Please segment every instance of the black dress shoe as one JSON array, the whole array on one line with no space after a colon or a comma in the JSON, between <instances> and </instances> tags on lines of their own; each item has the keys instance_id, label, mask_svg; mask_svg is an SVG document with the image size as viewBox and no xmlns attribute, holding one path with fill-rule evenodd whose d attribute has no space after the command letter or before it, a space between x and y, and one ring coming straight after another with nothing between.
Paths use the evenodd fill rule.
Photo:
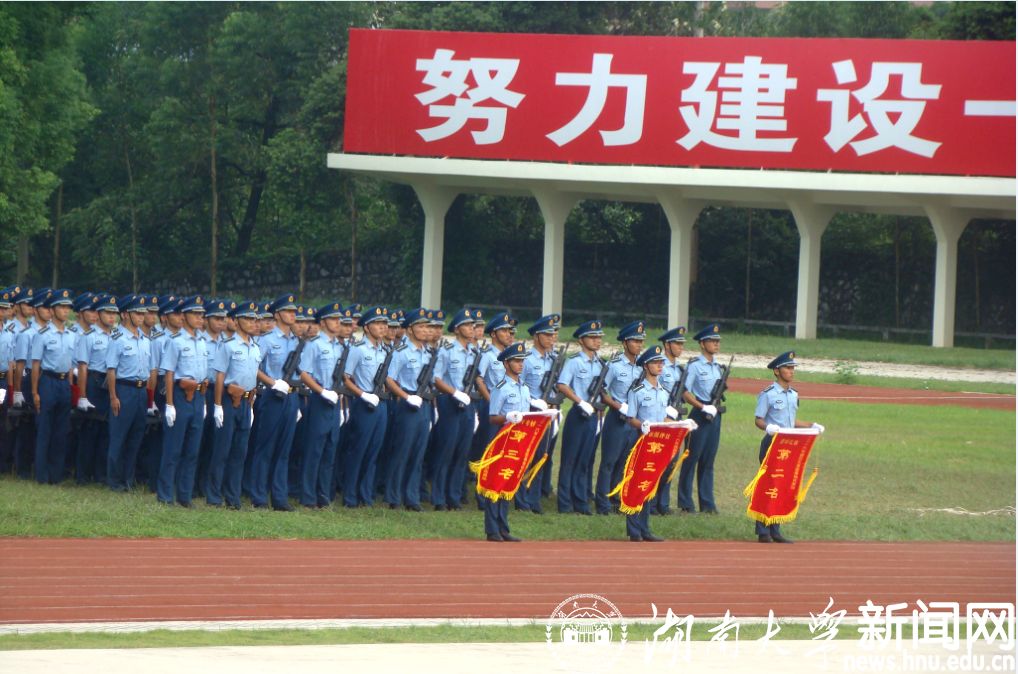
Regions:
<instances>
[{"instance_id":1,"label":"black dress shoe","mask_svg":"<svg viewBox=\"0 0 1018 674\"><path fill-rule=\"evenodd\" d=\"M598 510L597 513L598 515L607 516L612 514L610 510Z\"/></svg>"},{"instance_id":2,"label":"black dress shoe","mask_svg":"<svg viewBox=\"0 0 1018 674\"><path fill-rule=\"evenodd\" d=\"M180 502L179 505L183 508L189 509L193 509L195 507L193 503L194 502L188 501L184 502Z\"/></svg>"},{"instance_id":3,"label":"black dress shoe","mask_svg":"<svg viewBox=\"0 0 1018 674\"><path fill-rule=\"evenodd\" d=\"M642 536L629 536L629 540L632 542L641 542L644 540Z\"/></svg>"},{"instance_id":4,"label":"black dress shoe","mask_svg":"<svg viewBox=\"0 0 1018 674\"><path fill-rule=\"evenodd\" d=\"M501 535L502 540L508 542L521 542L521 539L512 535L507 532L502 532Z\"/></svg>"},{"instance_id":5,"label":"black dress shoe","mask_svg":"<svg viewBox=\"0 0 1018 674\"><path fill-rule=\"evenodd\" d=\"M589 516L593 516L592 512L588 510L584 510L586 511L576 511L578 515Z\"/></svg>"},{"instance_id":6,"label":"black dress shoe","mask_svg":"<svg viewBox=\"0 0 1018 674\"><path fill-rule=\"evenodd\" d=\"M488 534L485 539L490 542L502 542L504 541L503 537L498 534Z\"/></svg>"},{"instance_id":7,"label":"black dress shoe","mask_svg":"<svg viewBox=\"0 0 1018 674\"><path fill-rule=\"evenodd\" d=\"M463 509L461 505L455 504L457 505L452 505L448 506L448 510L453 511L460 511Z\"/></svg>"},{"instance_id":8,"label":"black dress shoe","mask_svg":"<svg viewBox=\"0 0 1018 674\"><path fill-rule=\"evenodd\" d=\"M643 536L643 540L649 542L663 542L664 540L663 538L653 534L646 534Z\"/></svg>"},{"instance_id":9,"label":"black dress shoe","mask_svg":"<svg viewBox=\"0 0 1018 674\"><path fill-rule=\"evenodd\" d=\"M792 544L794 541L785 537L780 534L772 534L771 538L775 543L779 543Z\"/></svg>"},{"instance_id":10,"label":"black dress shoe","mask_svg":"<svg viewBox=\"0 0 1018 674\"><path fill-rule=\"evenodd\" d=\"M678 511L680 515L695 515L696 511L692 509L688 508L682 508Z\"/></svg>"},{"instance_id":11,"label":"black dress shoe","mask_svg":"<svg viewBox=\"0 0 1018 674\"><path fill-rule=\"evenodd\" d=\"M771 543L773 538L769 535L764 534L762 535L758 535L758 542L761 543Z\"/></svg>"},{"instance_id":12,"label":"black dress shoe","mask_svg":"<svg viewBox=\"0 0 1018 674\"><path fill-rule=\"evenodd\" d=\"M707 510L700 511L705 514L714 515L718 515L719 511L716 509L707 509Z\"/></svg>"},{"instance_id":13,"label":"black dress shoe","mask_svg":"<svg viewBox=\"0 0 1018 674\"><path fill-rule=\"evenodd\" d=\"M268 504L253 504L253 508L256 509L268 509Z\"/></svg>"},{"instance_id":14,"label":"black dress shoe","mask_svg":"<svg viewBox=\"0 0 1018 674\"><path fill-rule=\"evenodd\" d=\"M397 504L388 504L388 508L391 510L397 510L401 507Z\"/></svg>"},{"instance_id":15,"label":"black dress shoe","mask_svg":"<svg viewBox=\"0 0 1018 674\"><path fill-rule=\"evenodd\" d=\"M238 511L242 510L241 509L241 505L239 504L227 504L227 509Z\"/></svg>"},{"instance_id":16,"label":"black dress shoe","mask_svg":"<svg viewBox=\"0 0 1018 674\"><path fill-rule=\"evenodd\" d=\"M288 503L283 504L273 504L272 508L274 511L285 512L291 512L295 510L293 506Z\"/></svg>"},{"instance_id":17,"label":"black dress shoe","mask_svg":"<svg viewBox=\"0 0 1018 674\"><path fill-rule=\"evenodd\" d=\"M409 505L405 506L406 510L416 512L422 512L422 509L423 510L421 506L417 504L411 504L413 505Z\"/></svg>"},{"instance_id":18,"label":"black dress shoe","mask_svg":"<svg viewBox=\"0 0 1018 674\"><path fill-rule=\"evenodd\" d=\"M434 511L438 512L441 511L445 511L447 510L446 506L441 504L438 504L434 506Z\"/></svg>"}]
</instances>

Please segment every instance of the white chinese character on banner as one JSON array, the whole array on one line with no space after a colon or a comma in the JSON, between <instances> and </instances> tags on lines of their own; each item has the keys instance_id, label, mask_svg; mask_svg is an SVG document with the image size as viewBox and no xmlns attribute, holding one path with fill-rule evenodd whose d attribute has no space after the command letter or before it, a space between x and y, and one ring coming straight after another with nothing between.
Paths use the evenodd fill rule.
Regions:
<instances>
[{"instance_id":1,"label":"white chinese character on banner","mask_svg":"<svg viewBox=\"0 0 1018 674\"><path fill-rule=\"evenodd\" d=\"M925 110L927 100L938 100L942 86L922 83L922 63L873 62L869 83L853 91L846 89L819 89L816 100L831 102L831 117L830 130L823 140L836 152L849 143L859 157L893 147L928 158L932 158L941 144L912 135ZM832 63L838 85L850 84L857 81L856 69L852 59ZM892 75L900 77L901 98L881 99L887 92ZM861 104L866 120L861 113L850 117L850 94ZM869 125L875 134L862 140L855 140Z\"/></svg>"},{"instance_id":2,"label":"white chinese character on banner","mask_svg":"<svg viewBox=\"0 0 1018 674\"><path fill-rule=\"evenodd\" d=\"M506 107L516 108L525 96L508 89L519 66L519 59L475 58L455 60L453 50L436 49L434 58L416 60L416 70L426 72L421 82L433 88L415 95L421 104L429 106L429 116L447 120L438 126L416 130L427 143L449 137L462 129L468 120L481 119L487 122L485 129L471 132L474 142L479 145L499 143L504 137L507 111ZM435 103L451 96L455 99L451 105L439 105ZM467 82L467 75L472 75L475 86L471 88ZM491 100L502 105L478 105Z\"/></svg>"},{"instance_id":3,"label":"white chinese character on banner","mask_svg":"<svg viewBox=\"0 0 1018 674\"><path fill-rule=\"evenodd\" d=\"M682 69L685 74L695 74L696 78L690 87L682 91L681 101L697 104L680 106L679 110L690 131L677 142L689 151L702 142L722 149L746 151L791 152L798 138L758 137L759 132L787 132L787 122L784 118L784 104L787 91L797 88L797 78L787 77L787 64L763 64L761 57L747 56L742 63L725 63L724 75L717 78L717 89L721 90L719 107L717 91L709 90L721 63L687 62ZM726 135L714 131L714 126L719 131L736 131L737 135Z\"/></svg>"},{"instance_id":4,"label":"white chinese character on banner","mask_svg":"<svg viewBox=\"0 0 1018 674\"><path fill-rule=\"evenodd\" d=\"M589 89L587 97L581 109L570 122L546 136L560 147L574 140L589 129L600 116L606 103L609 87L620 87L625 89L626 100L622 127L616 130L599 132L605 146L616 146L636 143L642 136L646 91L647 76L640 74L611 74L612 55L595 53L590 73L556 73L556 86L583 86Z\"/></svg>"}]
</instances>

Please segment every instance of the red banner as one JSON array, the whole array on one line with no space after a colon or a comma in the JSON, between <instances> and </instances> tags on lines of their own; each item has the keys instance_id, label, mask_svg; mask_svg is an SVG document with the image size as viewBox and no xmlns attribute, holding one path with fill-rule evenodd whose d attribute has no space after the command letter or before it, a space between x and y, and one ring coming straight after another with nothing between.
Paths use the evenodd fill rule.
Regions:
<instances>
[{"instance_id":1,"label":"red banner","mask_svg":"<svg viewBox=\"0 0 1018 674\"><path fill-rule=\"evenodd\" d=\"M767 525L795 520L799 506L803 501L818 472L816 468L803 486L803 476L810 453L819 434L815 429L802 429L781 429L772 439L771 444L756 476L744 490L744 495L751 498L746 512L749 517Z\"/></svg>"},{"instance_id":2,"label":"red banner","mask_svg":"<svg viewBox=\"0 0 1018 674\"><path fill-rule=\"evenodd\" d=\"M511 500L525 478L532 479L540 469L546 457L528 471L530 465L539 444L556 412L537 412L524 415L523 420L515 424L505 424L488 446L479 461L470 463L470 469L478 475L477 492L494 502L500 499Z\"/></svg>"},{"instance_id":3,"label":"red banner","mask_svg":"<svg viewBox=\"0 0 1018 674\"><path fill-rule=\"evenodd\" d=\"M620 495L620 511L625 514L634 514L640 512L645 502L655 496L662 476L672 460L680 450L687 433L696 428L696 423L689 419L678 422L652 423L650 432L641 436L630 451L624 468L622 480L608 496ZM671 480L688 453L685 452L673 469L667 480Z\"/></svg>"},{"instance_id":4,"label":"red banner","mask_svg":"<svg viewBox=\"0 0 1018 674\"><path fill-rule=\"evenodd\" d=\"M344 150L354 153L619 164L732 167L997 176L1015 176L1015 42L762 38L688 38L466 33L351 29L350 33Z\"/></svg>"}]
</instances>

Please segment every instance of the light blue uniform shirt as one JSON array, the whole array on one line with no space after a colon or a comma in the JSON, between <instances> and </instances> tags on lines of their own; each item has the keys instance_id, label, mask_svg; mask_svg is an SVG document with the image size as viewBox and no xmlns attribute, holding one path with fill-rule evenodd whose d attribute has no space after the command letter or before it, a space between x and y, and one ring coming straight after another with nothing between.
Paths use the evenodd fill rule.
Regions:
<instances>
[{"instance_id":1,"label":"light blue uniform shirt","mask_svg":"<svg viewBox=\"0 0 1018 674\"><path fill-rule=\"evenodd\" d=\"M488 382L487 374L489 370L493 368L500 369L504 374L504 369L497 359L498 352L490 343L481 348L481 358L478 370L478 374L487 386Z\"/></svg>"},{"instance_id":2,"label":"light blue uniform shirt","mask_svg":"<svg viewBox=\"0 0 1018 674\"><path fill-rule=\"evenodd\" d=\"M168 329L164 330L158 330L154 332L151 338L153 343L152 348L153 358L157 365L159 375L165 374L165 370L163 369L161 364L167 343L173 339L179 332L175 333Z\"/></svg>"},{"instance_id":3,"label":"light blue uniform shirt","mask_svg":"<svg viewBox=\"0 0 1018 674\"><path fill-rule=\"evenodd\" d=\"M684 369L677 358L673 363L666 358L662 371L658 378L660 384L671 394L673 388L681 382Z\"/></svg>"},{"instance_id":4,"label":"light blue uniform shirt","mask_svg":"<svg viewBox=\"0 0 1018 674\"><path fill-rule=\"evenodd\" d=\"M531 395L529 388L521 381L513 381L510 377L506 376L503 381L492 390L489 405L489 416L504 416L511 411L529 412Z\"/></svg>"},{"instance_id":5,"label":"light blue uniform shirt","mask_svg":"<svg viewBox=\"0 0 1018 674\"><path fill-rule=\"evenodd\" d=\"M205 337L197 332L193 337L185 330L181 330L173 338L166 340L160 363L160 372L174 372L174 379L190 379L202 383L208 379L208 346Z\"/></svg>"},{"instance_id":6,"label":"light blue uniform shirt","mask_svg":"<svg viewBox=\"0 0 1018 674\"><path fill-rule=\"evenodd\" d=\"M496 361L489 366L483 376L484 383L491 393L507 376L503 363L499 362L496 357Z\"/></svg>"},{"instance_id":7,"label":"light blue uniform shirt","mask_svg":"<svg viewBox=\"0 0 1018 674\"><path fill-rule=\"evenodd\" d=\"M627 402L629 389L642 373L642 368L629 361L625 355L621 355L608 363L609 370L605 380L605 388L614 400L620 403Z\"/></svg>"},{"instance_id":8,"label":"light blue uniform shirt","mask_svg":"<svg viewBox=\"0 0 1018 674\"><path fill-rule=\"evenodd\" d=\"M125 329L120 331L112 338L106 351L106 369L115 369L117 378L138 381L148 379L156 364L153 359L152 346L151 340L140 332L137 337Z\"/></svg>"},{"instance_id":9,"label":"light blue uniform shirt","mask_svg":"<svg viewBox=\"0 0 1018 674\"><path fill-rule=\"evenodd\" d=\"M628 416L642 421L659 422L665 420L665 412L668 402L668 393L659 382L653 387L645 380L630 391L627 399L628 409Z\"/></svg>"},{"instance_id":10,"label":"light blue uniform shirt","mask_svg":"<svg viewBox=\"0 0 1018 674\"><path fill-rule=\"evenodd\" d=\"M75 363L86 363L90 373L94 372L104 375L106 374L106 353L111 340L111 335L98 328L93 328L78 339L75 346Z\"/></svg>"},{"instance_id":11,"label":"light blue uniform shirt","mask_svg":"<svg viewBox=\"0 0 1018 674\"><path fill-rule=\"evenodd\" d=\"M416 391L418 387L418 378L421 372L430 360L432 356L423 345L419 349L409 342L399 346L395 351L389 366L388 375L405 391Z\"/></svg>"},{"instance_id":12,"label":"light blue uniform shirt","mask_svg":"<svg viewBox=\"0 0 1018 674\"><path fill-rule=\"evenodd\" d=\"M284 364L290 353L296 349L299 340L292 332L288 335L284 335L277 325L269 332L259 338L259 346L263 354L261 369L265 374L274 379L282 378Z\"/></svg>"},{"instance_id":13,"label":"light blue uniform shirt","mask_svg":"<svg viewBox=\"0 0 1018 674\"><path fill-rule=\"evenodd\" d=\"M31 357L32 362L39 360L41 370L64 373L68 373L73 365L73 359L75 335L66 329L59 331L51 325L34 334L32 342Z\"/></svg>"},{"instance_id":14,"label":"light blue uniform shirt","mask_svg":"<svg viewBox=\"0 0 1018 674\"><path fill-rule=\"evenodd\" d=\"M536 349L532 348L525 359L521 379L530 391L534 392L536 397L541 395L541 384L545 374L553 365L555 360L555 349L550 349L546 355L542 356Z\"/></svg>"},{"instance_id":15,"label":"light blue uniform shirt","mask_svg":"<svg viewBox=\"0 0 1018 674\"><path fill-rule=\"evenodd\" d=\"M203 330L203 332L206 341L207 351L207 372L211 375L219 346L225 341L225 333L220 332L217 338L213 338L211 334Z\"/></svg>"},{"instance_id":16,"label":"light blue uniform shirt","mask_svg":"<svg viewBox=\"0 0 1018 674\"><path fill-rule=\"evenodd\" d=\"M14 360L13 355L13 350L15 334L14 333L13 325L9 325L0 330L0 372L8 372L9 362Z\"/></svg>"},{"instance_id":17,"label":"light blue uniform shirt","mask_svg":"<svg viewBox=\"0 0 1018 674\"><path fill-rule=\"evenodd\" d=\"M32 343L34 336L39 331L39 325L33 317L25 328L20 327L20 323L15 329L14 354L13 360L29 363L31 354Z\"/></svg>"},{"instance_id":18,"label":"light blue uniform shirt","mask_svg":"<svg viewBox=\"0 0 1018 674\"><path fill-rule=\"evenodd\" d=\"M798 407L798 393L792 388L785 389L775 382L761 392L758 396L755 412L755 416L763 419L766 424L775 424L782 428L794 428Z\"/></svg>"},{"instance_id":19,"label":"light blue uniform shirt","mask_svg":"<svg viewBox=\"0 0 1018 674\"><path fill-rule=\"evenodd\" d=\"M475 358L475 349L468 344L465 348L457 339L439 350L438 358L433 375L455 389L462 390L466 373Z\"/></svg>"},{"instance_id":20,"label":"light blue uniform shirt","mask_svg":"<svg viewBox=\"0 0 1018 674\"><path fill-rule=\"evenodd\" d=\"M688 370L686 384L687 388L700 402L709 401L711 392L715 384L722 377L722 366L715 360L709 363L702 354L692 360L687 366Z\"/></svg>"},{"instance_id":21,"label":"light blue uniform shirt","mask_svg":"<svg viewBox=\"0 0 1018 674\"><path fill-rule=\"evenodd\" d=\"M569 386L581 400L591 402L588 395L590 387L600 374L602 368L606 367L597 355L593 353L589 358L581 351L567 359L561 372L557 383Z\"/></svg>"},{"instance_id":22,"label":"light blue uniform shirt","mask_svg":"<svg viewBox=\"0 0 1018 674\"><path fill-rule=\"evenodd\" d=\"M214 360L213 369L216 373L225 373L224 386L231 384L236 384L248 391L256 387L258 366L261 361L261 353L259 347L252 340L245 342L238 335L225 341L220 345Z\"/></svg>"},{"instance_id":23,"label":"light blue uniform shirt","mask_svg":"<svg viewBox=\"0 0 1018 674\"><path fill-rule=\"evenodd\" d=\"M383 342L379 341L378 346L373 346L367 338L349 346L351 350L346 363L345 374L349 375L355 384L364 391L371 392L374 387L374 378L379 368L384 362L387 352Z\"/></svg>"},{"instance_id":24,"label":"light blue uniform shirt","mask_svg":"<svg viewBox=\"0 0 1018 674\"><path fill-rule=\"evenodd\" d=\"M329 338L325 333L321 333L316 337L308 342L302 352L299 364L300 371L308 373L319 385L331 391L333 374L337 363L340 359L344 347L341 340Z\"/></svg>"}]
</instances>

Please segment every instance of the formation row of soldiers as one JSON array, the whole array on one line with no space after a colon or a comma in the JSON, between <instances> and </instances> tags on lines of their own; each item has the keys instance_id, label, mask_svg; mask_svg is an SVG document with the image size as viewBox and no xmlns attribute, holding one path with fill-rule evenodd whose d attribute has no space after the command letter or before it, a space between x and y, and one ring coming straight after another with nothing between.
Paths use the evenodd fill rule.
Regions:
<instances>
[{"instance_id":1,"label":"formation row of soldiers","mask_svg":"<svg viewBox=\"0 0 1018 674\"><path fill-rule=\"evenodd\" d=\"M341 496L344 507L372 506L379 495L388 507L420 511L426 501L437 511L461 509L471 496L467 468L507 419L504 407L545 410L569 399L574 403L564 422L556 500L559 513L609 514L615 506L608 495L620 478L626 455L639 433L628 408L631 393L646 374L639 358L647 338L643 321L632 322L619 331L620 351L604 360L599 355L604 335L600 321L585 321L573 334L581 349L570 355L558 344L560 315L543 316L526 329L534 342L528 350L515 341L517 321L506 311L486 320L480 310L465 308L448 317L439 309L394 310L333 302L317 308L300 305L291 294L266 302L147 295L73 294L68 290L10 287L0 292L0 376L8 380L0 395L7 421L0 442L0 467L37 480L55 485L72 472L79 483L103 482L116 491L127 491L143 480L162 503L189 507L202 495L208 504L240 509L244 494L254 507L293 511L292 498L305 508L324 508ZM676 419L688 403L697 425L678 479L678 511L716 513L712 472L720 435L724 369L715 359L721 341L717 325L696 334L702 353L684 366L678 362L685 345L685 327L660 335L661 387L667 394L664 415ZM539 478L516 492L515 508L541 514L541 498L553 495L551 458L559 424L544 439L533 461L546 461ZM515 540L493 512L485 523L491 540ZM664 484L648 512L669 513L669 488ZM694 472L698 482L697 500L692 499ZM654 541L649 531L630 536ZM594 476L597 444L602 456ZM510 363L523 361L516 377ZM527 400L512 400L524 390Z\"/></svg>"}]
</instances>

